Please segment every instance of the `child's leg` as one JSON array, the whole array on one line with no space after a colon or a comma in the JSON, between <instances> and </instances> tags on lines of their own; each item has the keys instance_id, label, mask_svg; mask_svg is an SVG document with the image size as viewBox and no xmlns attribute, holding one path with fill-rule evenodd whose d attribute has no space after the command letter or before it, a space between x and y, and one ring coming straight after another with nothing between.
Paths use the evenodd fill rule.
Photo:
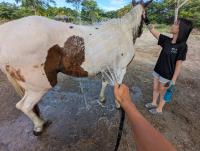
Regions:
<instances>
[{"instance_id":1,"label":"child's leg","mask_svg":"<svg viewBox=\"0 0 200 151\"><path fill-rule=\"evenodd\" d=\"M157 101L159 94L159 79L158 78L154 78L153 87L153 99L152 103L153 105L157 105Z\"/></svg>"},{"instance_id":2,"label":"child's leg","mask_svg":"<svg viewBox=\"0 0 200 151\"><path fill-rule=\"evenodd\" d=\"M165 105L164 96L167 88L164 86L166 84L159 82L159 88L160 100L159 104L157 108L157 112L162 112L164 105Z\"/></svg>"}]
</instances>

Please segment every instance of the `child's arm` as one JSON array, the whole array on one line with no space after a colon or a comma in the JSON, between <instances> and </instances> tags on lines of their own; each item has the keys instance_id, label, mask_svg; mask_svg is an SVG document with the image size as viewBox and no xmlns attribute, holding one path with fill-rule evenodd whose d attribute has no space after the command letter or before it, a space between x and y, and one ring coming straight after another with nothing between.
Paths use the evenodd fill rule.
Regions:
<instances>
[{"instance_id":1,"label":"child's arm","mask_svg":"<svg viewBox=\"0 0 200 151\"><path fill-rule=\"evenodd\" d=\"M154 26L155 25L150 24L150 22L146 14L144 13L143 15L144 21L147 26L147 27L152 34L156 39L159 39L160 33L160 32L155 29Z\"/></svg>"},{"instance_id":2,"label":"child's arm","mask_svg":"<svg viewBox=\"0 0 200 151\"><path fill-rule=\"evenodd\" d=\"M176 63L175 71L173 76L172 80L174 83L174 85L181 71L182 63L183 61L182 60L178 60Z\"/></svg>"}]
</instances>

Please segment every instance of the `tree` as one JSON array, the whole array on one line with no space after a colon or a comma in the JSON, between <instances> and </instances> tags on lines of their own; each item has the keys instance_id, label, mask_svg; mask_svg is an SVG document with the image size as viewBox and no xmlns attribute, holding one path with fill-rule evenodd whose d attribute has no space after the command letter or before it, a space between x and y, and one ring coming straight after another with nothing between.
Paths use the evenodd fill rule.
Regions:
<instances>
[{"instance_id":1,"label":"tree","mask_svg":"<svg viewBox=\"0 0 200 151\"><path fill-rule=\"evenodd\" d=\"M97 4L94 0L81 0L82 5L82 9L81 13L75 10L68 8L63 7L59 8L54 6L50 6L50 0L15 0L20 2L20 6L10 3L0 2L0 20L10 20L17 19L23 17L32 15L37 14L51 18L53 18L58 15L65 15L69 17L74 23L77 23L77 16L81 16L83 20L87 23L92 23L96 21L109 20L107 19L120 17L127 13L132 7L130 4L121 9L114 11L105 12L100 9ZM156 1L154 0L152 4L147 9L148 13L147 13L149 18L152 23L163 24L172 24L174 20L175 9L177 5L175 0L162 0ZM179 17L190 19L194 22L195 27L200 27L200 0L188 0L190 1L179 10ZM67 0L73 2L75 0ZM185 0L181 0L182 3Z\"/></svg>"},{"instance_id":2,"label":"tree","mask_svg":"<svg viewBox=\"0 0 200 151\"><path fill-rule=\"evenodd\" d=\"M81 17L84 21L86 21L90 23L93 23L97 21L101 20L101 16L102 18L101 14L103 14L103 11L100 9L99 8L96 1L92 0L88 1L89 0L82 2L82 6Z\"/></svg>"},{"instance_id":3,"label":"tree","mask_svg":"<svg viewBox=\"0 0 200 151\"><path fill-rule=\"evenodd\" d=\"M17 4L18 3L21 3L21 6L26 8L30 8L33 9L33 10L35 13L36 16L37 12L40 12L38 11L44 8L48 8L50 6L50 2L51 3L55 5L56 4L54 0L15 0Z\"/></svg>"},{"instance_id":4,"label":"tree","mask_svg":"<svg viewBox=\"0 0 200 151\"><path fill-rule=\"evenodd\" d=\"M76 16L76 20L80 25L81 23L80 10L81 3L85 0L64 0L68 3L71 3L75 8L75 9L78 13L77 18Z\"/></svg>"},{"instance_id":5,"label":"tree","mask_svg":"<svg viewBox=\"0 0 200 151\"><path fill-rule=\"evenodd\" d=\"M117 11L117 16L120 17L124 16L126 14L132 9L132 5L130 4L126 6L125 6L122 8L118 10Z\"/></svg>"},{"instance_id":6,"label":"tree","mask_svg":"<svg viewBox=\"0 0 200 151\"><path fill-rule=\"evenodd\" d=\"M183 0L185 1L181 0L176 0L177 2L176 1L177 4L175 10L175 15L174 22L176 22L178 18L179 9L189 1L190 0Z\"/></svg>"},{"instance_id":7,"label":"tree","mask_svg":"<svg viewBox=\"0 0 200 151\"><path fill-rule=\"evenodd\" d=\"M52 18L53 18L58 15L58 16L60 15L64 15L70 18L68 19L74 22L76 21L76 19L77 15L78 17L78 12L75 10L70 9L72 8L60 7L61 8L53 7L48 7L48 9L46 11L46 16Z\"/></svg>"},{"instance_id":8,"label":"tree","mask_svg":"<svg viewBox=\"0 0 200 151\"><path fill-rule=\"evenodd\" d=\"M118 16L116 11L107 11L109 12L105 12L103 15L104 17L109 18L117 18Z\"/></svg>"},{"instance_id":9,"label":"tree","mask_svg":"<svg viewBox=\"0 0 200 151\"><path fill-rule=\"evenodd\" d=\"M14 5L9 3L2 2L1 4L0 2L0 18L4 20L10 20L14 18L16 18L15 11L18 9L17 6Z\"/></svg>"},{"instance_id":10,"label":"tree","mask_svg":"<svg viewBox=\"0 0 200 151\"><path fill-rule=\"evenodd\" d=\"M79 12L80 10L81 2L82 4L83 0L66 0L67 3L72 3L76 10L77 11Z\"/></svg>"},{"instance_id":11,"label":"tree","mask_svg":"<svg viewBox=\"0 0 200 151\"><path fill-rule=\"evenodd\" d=\"M193 21L193 22L196 27L200 27L200 0L195 0L191 1L188 1L190 2L186 5L181 9L180 8L179 16L185 18L187 18Z\"/></svg>"}]
</instances>

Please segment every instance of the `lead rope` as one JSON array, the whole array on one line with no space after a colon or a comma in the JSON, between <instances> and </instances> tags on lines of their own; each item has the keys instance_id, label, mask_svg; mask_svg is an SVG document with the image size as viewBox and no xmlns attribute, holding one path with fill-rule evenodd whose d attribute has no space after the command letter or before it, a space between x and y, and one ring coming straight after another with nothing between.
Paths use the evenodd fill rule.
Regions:
<instances>
[{"instance_id":1,"label":"lead rope","mask_svg":"<svg viewBox=\"0 0 200 151\"><path fill-rule=\"evenodd\" d=\"M119 126L118 132L117 139L114 151L118 151L119 146L120 144L123 131L125 118L125 112L123 108L121 106L120 108L121 116ZM121 27L122 21L120 17L119 30ZM121 52L122 50L121 43L119 43L119 46Z\"/></svg>"},{"instance_id":2,"label":"lead rope","mask_svg":"<svg viewBox=\"0 0 200 151\"><path fill-rule=\"evenodd\" d=\"M119 127L118 132L117 139L114 151L118 151L118 150L120 143L122 135L124 125L125 117L125 112L123 108L120 108L121 114L120 124Z\"/></svg>"}]
</instances>

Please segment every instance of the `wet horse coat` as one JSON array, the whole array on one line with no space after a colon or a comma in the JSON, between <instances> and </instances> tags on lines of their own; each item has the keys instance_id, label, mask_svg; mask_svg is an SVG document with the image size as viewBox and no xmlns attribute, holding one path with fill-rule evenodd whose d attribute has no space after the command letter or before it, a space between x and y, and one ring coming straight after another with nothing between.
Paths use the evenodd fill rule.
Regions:
<instances>
[{"instance_id":1,"label":"wet horse coat","mask_svg":"<svg viewBox=\"0 0 200 151\"><path fill-rule=\"evenodd\" d=\"M37 111L32 109L40 100L43 95L50 89L57 84L57 75L60 71L65 74L77 77L82 77L95 76L96 74L105 70L109 67L114 71L117 77L117 81L121 83L126 72L127 65L130 63L134 56L135 52L133 46L137 37L141 36L143 5L136 5L130 12L120 19L113 19L97 26L80 26L72 24L68 24L48 19L44 17L34 16L24 18L7 23L0 26L0 68L7 76L10 81L15 87L18 92L23 96L21 100L15 106L22 111L33 121L36 134L43 130L44 120L39 117ZM99 99L104 100L104 92L107 82L103 82L102 89Z\"/></svg>"}]
</instances>

